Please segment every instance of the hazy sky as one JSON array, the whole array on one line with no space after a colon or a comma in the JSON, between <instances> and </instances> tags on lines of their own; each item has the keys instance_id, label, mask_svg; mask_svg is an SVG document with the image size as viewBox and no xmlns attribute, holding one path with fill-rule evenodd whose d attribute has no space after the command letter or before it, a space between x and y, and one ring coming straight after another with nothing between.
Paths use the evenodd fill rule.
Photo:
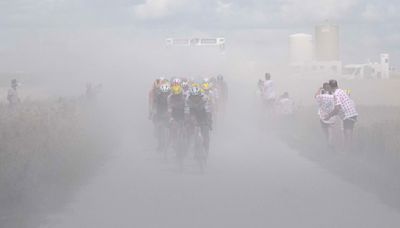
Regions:
<instances>
[{"instance_id":1,"label":"hazy sky","mask_svg":"<svg viewBox=\"0 0 400 228\"><path fill-rule=\"evenodd\" d=\"M228 42L231 40L248 45L254 44L253 49L264 47L263 52L275 53L277 59L284 59L287 54L288 43L287 35L297 32L313 33L314 25L328 20L341 26L341 52L345 62L359 63L364 62L369 58L377 61L379 52L387 52L391 54L393 65L400 65L400 33L399 18L400 4L395 0L382 1L374 0L254 0L112 0L0 0L0 58L4 58L4 53L20 53L21 45L26 50L36 45L50 42L54 46L71 36L75 37L93 30L106 30L130 29L142 34L158 36L176 35L181 36L191 36L195 34L203 34L213 36L225 36Z\"/></svg>"},{"instance_id":2,"label":"hazy sky","mask_svg":"<svg viewBox=\"0 0 400 228\"><path fill-rule=\"evenodd\" d=\"M387 28L396 28L397 24L399 5L395 0L384 1L374 0L321 0L317 1L311 0L222 0L218 1L208 0L115 0L111 1L105 0L0 0L0 14L2 25L11 26L59 26L87 24L108 25L120 25L139 24L173 26L193 28L245 28L254 27L258 28L307 26L327 19L332 20L340 24L350 24L356 26L368 24L372 27L377 26L383 26Z\"/></svg>"}]
</instances>

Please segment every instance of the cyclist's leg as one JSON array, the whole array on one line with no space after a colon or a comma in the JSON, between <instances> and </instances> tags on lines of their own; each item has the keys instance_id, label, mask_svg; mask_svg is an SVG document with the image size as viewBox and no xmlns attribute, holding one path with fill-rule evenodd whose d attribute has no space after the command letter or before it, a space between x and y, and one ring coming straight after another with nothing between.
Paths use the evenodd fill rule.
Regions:
<instances>
[{"instance_id":1,"label":"cyclist's leg","mask_svg":"<svg viewBox=\"0 0 400 228\"><path fill-rule=\"evenodd\" d=\"M209 149L210 140L210 136L209 132L210 130L208 125L202 125L201 128L201 134L203 139L203 143L206 154L207 155L208 155Z\"/></svg>"},{"instance_id":2,"label":"cyclist's leg","mask_svg":"<svg viewBox=\"0 0 400 228\"><path fill-rule=\"evenodd\" d=\"M160 151L162 147L162 122L159 116L160 115L155 115L154 121L155 133L156 138L157 142L157 151Z\"/></svg>"},{"instance_id":3,"label":"cyclist's leg","mask_svg":"<svg viewBox=\"0 0 400 228\"><path fill-rule=\"evenodd\" d=\"M195 127L192 120L186 120L185 123L185 130L187 141L187 147L188 149L192 149L194 146L194 135Z\"/></svg>"},{"instance_id":4,"label":"cyclist's leg","mask_svg":"<svg viewBox=\"0 0 400 228\"><path fill-rule=\"evenodd\" d=\"M179 154L182 158L185 157L188 149L188 135L186 130L187 130L185 125L183 121L180 121L178 127L178 138L179 150Z\"/></svg>"},{"instance_id":5,"label":"cyclist's leg","mask_svg":"<svg viewBox=\"0 0 400 228\"><path fill-rule=\"evenodd\" d=\"M177 138L178 128L177 123L174 119L170 124L169 131L169 138L170 146L171 144L173 148L176 148Z\"/></svg>"}]
</instances>

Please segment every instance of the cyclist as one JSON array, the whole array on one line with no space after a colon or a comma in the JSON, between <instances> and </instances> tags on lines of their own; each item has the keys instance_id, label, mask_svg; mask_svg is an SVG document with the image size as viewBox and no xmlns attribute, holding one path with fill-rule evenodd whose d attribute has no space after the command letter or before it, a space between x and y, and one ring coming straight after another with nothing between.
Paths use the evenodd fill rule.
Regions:
<instances>
[{"instance_id":1,"label":"cyclist","mask_svg":"<svg viewBox=\"0 0 400 228\"><path fill-rule=\"evenodd\" d=\"M185 97L185 99L188 95L189 97L189 92L190 86L188 85L190 85L188 80L183 80L181 84L183 90L183 94Z\"/></svg>"},{"instance_id":2,"label":"cyclist","mask_svg":"<svg viewBox=\"0 0 400 228\"><path fill-rule=\"evenodd\" d=\"M207 108L208 108L210 113L214 113L217 111L216 106L218 98L218 94L216 90L213 89L212 83L208 82L204 82L201 86L203 94L204 97L207 102ZM212 128L212 126L210 121L210 131ZM211 119L209 120L211 121Z\"/></svg>"},{"instance_id":3,"label":"cyclist","mask_svg":"<svg viewBox=\"0 0 400 228\"><path fill-rule=\"evenodd\" d=\"M177 148L178 145L175 144L179 143L177 140L179 130L183 130L183 127L185 115L185 97L183 93L183 90L181 86L177 84L175 84L175 85L171 87L171 93L168 97L168 110L170 121L171 126L170 127L170 139L174 147Z\"/></svg>"},{"instance_id":4,"label":"cyclist","mask_svg":"<svg viewBox=\"0 0 400 228\"><path fill-rule=\"evenodd\" d=\"M190 90L190 94L186 101L186 105L185 112L192 122L194 124L200 127L201 133L203 140L203 144L206 154L206 158L209 151L210 133L212 122L212 115L210 110L208 97L203 94L199 86L193 86Z\"/></svg>"},{"instance_id":5,"label":"cyclist","mask_svg":"<svg viewBox=\"0 0 400 228\"><path fill-rule=\"evenodd\" d=\"M155 111L154 109L155 105L155 98L156 96L159 92L160 87L162 78L157 78L153 83L152 87L149 92L148 95L149 119L152 120L153 120L153 116Z\"/></svg>"},{"instance_id":6,"label":"cyclist","mask_svg":"<svg viewBox=\"0 0 400 228\"><path fill-rule=\"evenodd\" d=\"M175 120L180 121L184 120L185 97L184 98L183 89L180 85L176 85L171 87L171 93L168 98L168 109L171 119Z\"/></svg>"},{"instance_id":7,"label":"cyclist","mask_svg":"<svg viewBox=\"0 0 400 228\"><path fill-rule=\"evenodd\" d=\"M168 97L170 94L170 85L167 83L163 83L165 84L161 84L159 89L156 94L154 98L154 116L153 120L155 124L156 128L156 133L158 141L158 145L157 149L159 150L166 149L167 144L166 141L166 135L165 131L168 126Z\"/></svg>"}]
</instances>

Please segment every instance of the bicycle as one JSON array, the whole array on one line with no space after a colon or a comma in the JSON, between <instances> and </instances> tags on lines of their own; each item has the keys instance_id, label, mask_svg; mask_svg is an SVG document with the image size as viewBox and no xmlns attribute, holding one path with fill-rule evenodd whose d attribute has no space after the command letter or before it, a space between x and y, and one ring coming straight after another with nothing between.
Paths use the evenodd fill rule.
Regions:
<instances>
[{"instance_id":1,"label":"bicycle","mask_svg":"<svg viewBox=\"0 0 400 228\"><path fill-rule=\"evenodd\" d=\"M164 118L160 118L157 123L157 134L158 146L157 151L161 153L165 161L167 159L167 155L168 147L169 143L168 142L169 135L168 128L168 121Z\"/></svg>"},{"instance_id":2,"label":"bicycle","mask_svg":"<svg viewBox=\"0 0 400 228\"><path fill-rule=\"evenodd\" d=\"M184 160L186 156L188 141L188 136L185 125L184 121L171 120L171 124L170 133L171 138L171 142L174 150L175 150L177 162L178 163L179 171L182 172L183 170L184 164Z\"/></svg>"},{"instance_id":3,"label":"bicycle","mask_svg":"<svg viewBox=\"0 0 400 228\"><path fill-rule=\"evenodd\" d=\"M194 158L197 162L201 173L204 173L205 167L207 163L208 153L208 146L207 137L209 137L205 134L209 133L209 126L205 124L201 124L197 123L194 126L194 130L193 134L194 140Z\"/></svg>"}]
</instances>

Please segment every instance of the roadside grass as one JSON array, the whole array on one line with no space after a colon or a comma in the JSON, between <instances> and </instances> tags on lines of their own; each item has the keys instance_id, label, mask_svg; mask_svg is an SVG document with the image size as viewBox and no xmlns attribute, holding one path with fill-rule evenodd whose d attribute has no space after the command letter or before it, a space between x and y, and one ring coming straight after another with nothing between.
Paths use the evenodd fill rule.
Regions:
<instances>
[{"instance_id":1,"label":"roadside grass","mask_svg":"<svg viewBox=\"0 0 400 228\"><path fill-rule=\"evenodd\" d=\"M0 105L0 223L9 227L35 227L33 219L40 219L40 214L61 209L68 202L71 195L80 184L85 182L102 163L106 158L111 145L112 138L102 120L102 116L97 113L82 100L64 100L22 103L19 107L12 108L5 105Z\"/></svg>"},{"instance_id":2,"label":"roadside grass","mask_svg":"<svg viewBox=\"0 0 400 228\"><path fill-rule=\"evenodd\" d=\"M365 160L372 163L384 165L389 164L400 166L400 107L388 106L357 106L359 114L358 120L355 126L354 133L354 144L350 155L354 155L361 159ZM288 144L304 153L325 153L327 149L327 144L320 126L319 120L317 113L316 107L308 106L298 108L298 109L288 125L277 130L280 137Z\"/></svg>"},{"instance_id":3,"label":"roadside grass","mask_svg":"<svg viewBox=\"0 0 400 228\"><path fill-rule=\"evenodd\" d=\"M363 154L371 153L381 156L390 155L400 158L400 107L380 106L360 106L357 107L359 114L358 120L355 126L354 135L354 150ZM322 133L317 113L316 107L307 106L298 108L291 122L290 127L280 131L280 135L291 141L312 147L319 147L326 144Z\"/></svg>"}]
</instances>

